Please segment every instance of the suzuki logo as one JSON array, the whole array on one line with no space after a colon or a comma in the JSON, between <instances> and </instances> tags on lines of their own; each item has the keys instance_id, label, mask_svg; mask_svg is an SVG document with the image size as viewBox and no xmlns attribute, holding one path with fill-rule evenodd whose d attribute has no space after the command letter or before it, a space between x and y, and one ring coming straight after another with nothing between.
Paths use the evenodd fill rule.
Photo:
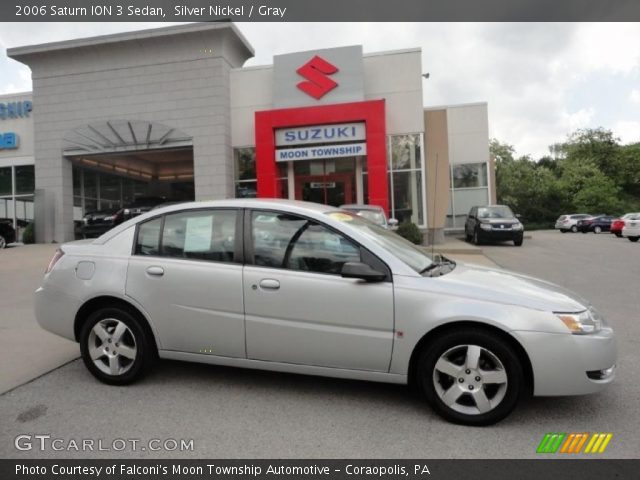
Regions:
<instances>
[{"instance_id":1,"label":"suzuki logo","mask_svg":"<svg viewBox=\"0 0 640 480\"><path fill-rule=\"evenodd\" d=\"M338 68L333 65L322 58L316 55L308 62L295 71L307 80L297 84L297 87L305 93L318 100L334 88L339 85L327 76L338 72Z\"/></svg>"}]
</instances>

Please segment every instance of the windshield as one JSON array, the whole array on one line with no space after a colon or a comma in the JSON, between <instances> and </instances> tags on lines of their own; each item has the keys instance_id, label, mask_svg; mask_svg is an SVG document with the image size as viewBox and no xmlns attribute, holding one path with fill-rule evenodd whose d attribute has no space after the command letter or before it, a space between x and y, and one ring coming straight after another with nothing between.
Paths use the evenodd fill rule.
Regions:
<instances>
[{"instance_id":1,"label":"windshield","mask_svg":"<svg viewBox=\"0 0 640 480\"><path fill-rule=\"evenodd\" d=\"M347 224L356 229L380 246L391 253L418 273L423 272L427 267L433 263L432 259L419 247L410 242L399 235L361 218L352 212L340 211L333 211L326 214L334 219Z\"/></svg>"},{"instance_id":2,"label":"windshield","mask_svg":"<svg viewBox=\"0 0 640 480\"><path fill-rule=\"evenodd\" d=\"M478 218L510 218L514 217L514 215L510 208L505 206L496 206L492 207L478 207Z\"/></svg>"}]
</instances>

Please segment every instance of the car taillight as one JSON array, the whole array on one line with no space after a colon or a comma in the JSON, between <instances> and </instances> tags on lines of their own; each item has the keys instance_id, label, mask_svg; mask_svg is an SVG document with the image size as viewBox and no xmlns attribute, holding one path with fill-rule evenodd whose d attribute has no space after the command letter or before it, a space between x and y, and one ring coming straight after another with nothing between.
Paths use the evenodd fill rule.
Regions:
<instances>
[{"instance_id":1,"label":"car taillight","mask_svg":"<svg viewBox=\"0 0 640 480\"><path fill-rule=\"evenodd\" d=\"M62 251L59 247L54 254L48 265L46 269L45 274L47 274L53 269L55 265L60 259L64 255L64 251Z\"/></svg>"}]
</instances>

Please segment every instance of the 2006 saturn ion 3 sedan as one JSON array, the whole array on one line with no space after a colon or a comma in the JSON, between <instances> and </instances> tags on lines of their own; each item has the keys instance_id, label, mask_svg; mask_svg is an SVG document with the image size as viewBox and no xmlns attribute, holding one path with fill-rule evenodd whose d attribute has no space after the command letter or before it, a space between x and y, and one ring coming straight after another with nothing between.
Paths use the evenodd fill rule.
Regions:
<instances>
[{"instance_id":1,"label":"2006 saturn ion 3 sedan","mask_svg":"<svg viewBox=\"0 0 640 480\"><path fill-rule=\"evenodd\" d=\"M44 329L80 343L81 355L89 371L102 382L120 385L136 380L147 371L157 357L232 366L355 379L416 385L435 411L450 421L471 425L490 425L507 416L525 393L541 396L590 394L604 389L614 378L616 351L613 331L587 301L555 285L537 279L500 270L455 263L443 257L433 258L401 237L354 214L323 205L281 200L244 199L180 204L154 210L119 225L97 239L66 243L57 250L35 295L36 318Z\"/></svg>"}]
</instances>

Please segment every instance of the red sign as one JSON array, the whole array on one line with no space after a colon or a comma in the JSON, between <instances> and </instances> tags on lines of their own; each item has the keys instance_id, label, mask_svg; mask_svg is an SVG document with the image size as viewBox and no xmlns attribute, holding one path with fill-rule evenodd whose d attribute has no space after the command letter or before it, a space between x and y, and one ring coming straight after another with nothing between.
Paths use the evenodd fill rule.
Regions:
<instances>
[{"instance_id":1,"label":"red sign","mask_svg":"<svg viewBox=\"0 0 640 480\"><path fill-rule=\"evenodd\" d=\"M298 88L317 100L339 85L327 76L338 72L338 68L333 65L322 58L316 55L308 62L295 71L307 80L297 84Z\"/></svg>"}]
</instances>

